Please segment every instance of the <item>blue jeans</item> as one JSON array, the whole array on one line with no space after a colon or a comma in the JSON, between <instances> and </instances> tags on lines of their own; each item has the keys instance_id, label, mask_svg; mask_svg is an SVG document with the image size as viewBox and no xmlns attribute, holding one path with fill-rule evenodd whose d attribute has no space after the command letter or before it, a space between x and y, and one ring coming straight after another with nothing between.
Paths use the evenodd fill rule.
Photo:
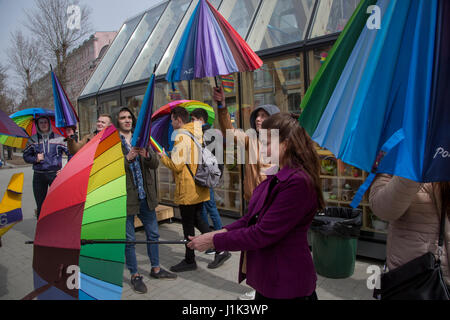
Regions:
<instances>
[{"instance_id":1,"label":"blue jeans","mask_svg":"<svg viewBox=\"0 0 450 320\"><path fill-rule=\"evenodd\" d=\"M208 227L209 225L208 219L207 212L211 218L215 230L221 230L222 228L221 218L217 209L216 204L214 197L214 191L211 187L210 190L210 200L203 203L202 216L203 220L207 223Z\"/></svg>"},{"instance_id":2,"label":"blue jeans","mask_svg":"<svg viewBox=\"0 0 450 320\"><path fill-rule=\"evenodd\" d=\"M147 203L146 199L140 201L140 211L137 216L143 224L147 241L159 241L158 223L155 210L150 210ZM126 244L125 249L126 264L132 276L137 273L138 273L135 249L135 244ZM152 268L159 267L159 248L157 244L147 244L147 253L150 259ZM135 215L128 215L126 222L126 241L136 241L134 222Z\"/></svg>"}]
</instances>

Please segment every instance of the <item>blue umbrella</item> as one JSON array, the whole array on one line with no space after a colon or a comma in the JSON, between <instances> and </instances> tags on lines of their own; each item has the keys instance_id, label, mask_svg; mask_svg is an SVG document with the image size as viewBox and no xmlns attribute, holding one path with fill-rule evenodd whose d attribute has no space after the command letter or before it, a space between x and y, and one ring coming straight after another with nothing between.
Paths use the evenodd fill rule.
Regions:
<instances>
[{"instance_id":1,"label":"blue umbrella","mask_svg":"<svg viewBox=\"0 0 450 320\"><path fill-rule=\"evenodd\" d=\"M381 29L370 29L363 25L356 43L351 43L353 49L331 94L325 105L307 104L299 123L314 129L309 131L313 139L320 145L328 149L344 162L372 173L355 197L352 206L357 206L377 173L386 173L403 177L419 182L450 181L450 125L450 79L448 72L450 65L449 45L450 41L450 2L445 0L436 0L424 1L380 0L376 3L381 12ZM312 124L306 122L316 110L321 113L317 123ZM335 62L332 55L324 66L323 75ZM320 93L321 86L313 86L309 96ZM345 47L345 42L338 45Z\"/></svg>"}]
</instances>

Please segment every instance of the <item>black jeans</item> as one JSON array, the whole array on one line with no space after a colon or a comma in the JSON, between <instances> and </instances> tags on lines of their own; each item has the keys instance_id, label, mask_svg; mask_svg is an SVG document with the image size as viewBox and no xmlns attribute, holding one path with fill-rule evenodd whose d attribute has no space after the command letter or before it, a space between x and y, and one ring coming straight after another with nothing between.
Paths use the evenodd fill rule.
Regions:
<instances>
[{"instance_id":1,"label":"black jeans","mask_svg":"<svg viewBox=\"0 0 450 320\"><path fill-rule=\"evenodd\" d=\"M56 172L34 172L33 181L33 191L37 207L37 217L39 218L40 213L42 205L46 197L48 189L53 182L56 177Z\"/></svg>"},{"instance_id":2,"label":"black jeans","mask_svg":"<svg viewBox=\"0 0 450 320\"><path fill-rule=\"evenodd\" d=\"M197 228L202 234L210 232L209 227L202 218L201 213L202 213L203 203L192 205L181 205L179 206L182 222L183 231L185 239L189 240L188 236L195 236L195 228ZM187 263L191 263L195 262L195 255L194 250L190 249L186 246L185 259Z\"/></svg>"},{"instance_id":3,"label":"black jeans","mask_svg":"<svg viewBox=\"0 0 450 320\"><path fill-rule=\"evenodd\" d=\"M318 300L318 298L316 292L314 291L312 295L305 297L300 297L291 299L287 299L287 300L298 301L314 301ZM258 292L256 292L255 296L255 300L264 301L271 301L269 300L275 301L280 299L274 299L268 298L262 295Z\"/></svg>"}]
</instances>

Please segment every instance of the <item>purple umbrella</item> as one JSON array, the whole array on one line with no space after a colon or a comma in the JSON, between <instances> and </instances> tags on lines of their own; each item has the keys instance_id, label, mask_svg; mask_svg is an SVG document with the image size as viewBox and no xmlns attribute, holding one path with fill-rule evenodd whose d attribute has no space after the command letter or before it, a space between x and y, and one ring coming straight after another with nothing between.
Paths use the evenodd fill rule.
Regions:
<instances>
[{"instance_id":1,"label":"purple umbrella","mask_svg":"<svg viewBox=\"0 0 450 320\"><path fill-rule=\"evenodd\" d=\"M21 128L5 113L1 110L0 111L0 134L15 137L27 138L29 137L25 131Z\"/></svg>"}]
</instances>

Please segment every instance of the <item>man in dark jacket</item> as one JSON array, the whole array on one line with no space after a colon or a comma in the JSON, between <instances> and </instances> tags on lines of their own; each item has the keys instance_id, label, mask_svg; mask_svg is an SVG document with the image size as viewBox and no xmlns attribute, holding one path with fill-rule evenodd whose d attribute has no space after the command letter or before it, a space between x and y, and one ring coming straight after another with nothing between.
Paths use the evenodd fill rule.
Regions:
<instances>
[{"instance_id":1,"label":"man in dark jacket","mask_svg":"<svg viewBox=\"0 0 450 320\"><path fill-rule=\"evenodd\" d=\"M37 133L31 137L29 139L23 153L23 157L24 161L33 165L34 174L33 179L33 190L37 208L36 213L38 219L39 217L41 208L47 194L48 189L56 177L62 166L62 154L64 153L70 157L68 149L63 137L52 132L50 119L46 116L41 116L36 118L36 125Z\"/></svg>"},{"instance_id":2,"label":"man in dark jacket","mask_svg":"<svg viewBox=\"0 0 450 320\"><path fill-rule=\"evenodd\" d=\"M142 222L146 233L147 241L159 241L158 223L155 209L158 205L156 183L156 170L159 165L159 158L153 150L149 149L131 147L132 131L135 125L136 119L129 108L124 107L118 112L116 124L122 141L122 149L125 156L125 166L127 190L127 211L126 234L127 241L131 242L136 241L134 226L134 222L135 214ZM143 281L143 277L138 272L137 267L137 263L134 244L126 244L126 263L131 275L131 282L133 290L138 293L146 293L147 289ZM152 266L150 276L157 279L162 279L171 280L176 278L177 276L161 268L159 264L159 248L157 244L147 244L147 252Z\"/></svg>"}]
</instances>

